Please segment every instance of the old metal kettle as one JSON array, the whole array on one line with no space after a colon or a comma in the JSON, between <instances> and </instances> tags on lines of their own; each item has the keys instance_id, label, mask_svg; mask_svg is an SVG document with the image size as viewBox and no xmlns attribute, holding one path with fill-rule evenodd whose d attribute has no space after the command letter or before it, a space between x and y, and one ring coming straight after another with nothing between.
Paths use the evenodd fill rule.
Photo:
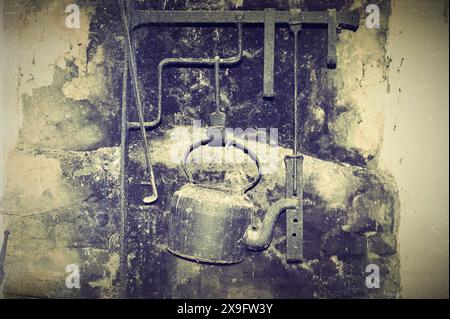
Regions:
<instances>
[{"instance_id":1,"label":"old metal kettle","mask_svg":"<svg viewBox=\"0 0 450 319\"><path fill-rule=\"evenodd\" d=\"M228 142L229 144L245 152L255 162L258 169L258 173L251 183L239 192L212 187L195 183L186 169L186 162L190 153L201 146L209 144L212 140L208 139L192 144L186 153L182 162L184 171L190 182L177 191L172 198L169 222L169 241L168 250L178 256L199 262L219 264L232 264L241 262L244 258L246 249L257 250L267 248L270 243L274 226L280 214L287 209L295 209L298 204L298 199L281 199L271 206L266 214L260 227L252 226L252 221L255 216L256 209L245 193L257 185L261 178L260 167L258 157L245 146L235 141Z\"/></svg>"}]
</instances>

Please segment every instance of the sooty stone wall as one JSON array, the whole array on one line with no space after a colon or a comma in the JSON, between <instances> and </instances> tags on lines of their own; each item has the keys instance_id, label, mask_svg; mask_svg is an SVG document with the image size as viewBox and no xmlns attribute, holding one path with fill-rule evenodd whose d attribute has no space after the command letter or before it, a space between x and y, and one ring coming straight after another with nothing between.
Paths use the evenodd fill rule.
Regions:
<instances>
[{"instance_id":1,"label":"sooty stone wall","mask_svg":"<svg viewBox=\"0 0 450 319\"><path fill-rule=\"evenodd\" d=\"M398 205L395 183L388 173L378 169L377 158L382 140L383 114L383 95L388 87L385 51L387 16L383 16L381 29L369 30L362 25L358 32L341 31L338 49L338 66L335 71L326 69L326 29L305 28L300 35L300 130L301 152L305 154L304 175L304 235L305 263L288 265L285 260L286 241L284 216L278 220L271 246L263 252L249 252L242 263L230 266L203 265L180 259L167 252L167 225L171 196L188 181L172 155L186 148L192 140L192 119L200 120L207 126L214 104L214 83L212 69L167 69L164 78L163 118L160 125L148 134L160 198L155 204L143 208L139 202L146 190L138 185L144 177L144 161L138 133L131 133L129 173L130 201L127 230L129 251L128 296L136 298L396 298L399 292L399 259L397 251ZM35 53L17 66L47 73L50 80L36 78L32 87L19 83L23 121L19 143L8 159L6 192L1 206L12 234L7 258L5 292L7 296L105 298L118 297L119 243L119 215L118 206L121 85L124 54L119 8L115 2L81 1L82 29L68 32L57 18L65 7L54 1L25 1L21 5L23 12L18 38L52 31L58 41L42 37L31 45ZM227 128L278 128L279 144L273 170L249 193L260 219L271 203L284 196L284 156L289 154L292 143L293 41L287 27L276 30L275 81L276 97L271 101L262 98L263 28L244 26L244 59L238 66L222 72L221 100L227 115ZM236 52L237 33L234 28L164 27L136 29L137 59L146 108L146 117L153 118L156 101L156 65L164 57L196 57L229 56ZM365 1L237 1L162 1L137 1L136 6L153 9L260 10L271 6L281 11L299 7L305 10L355 8L365 15ZM243 186L254 172L251 164L233 165L226 164L199 164L194 168L197 177L235 187ZM66 289L66 266L70 264L80 265L81 289ZM365 269L371 263L380 267L381 285L380 289L367 289ZM49 68L38 48L54 46L54 64ZM265 152L275 147L261 141L256 153L264 160ZM384 12L389 12L390 1L377 1ZM129 119L137 119L132 108Z\"/></svg>"}]
</instances>

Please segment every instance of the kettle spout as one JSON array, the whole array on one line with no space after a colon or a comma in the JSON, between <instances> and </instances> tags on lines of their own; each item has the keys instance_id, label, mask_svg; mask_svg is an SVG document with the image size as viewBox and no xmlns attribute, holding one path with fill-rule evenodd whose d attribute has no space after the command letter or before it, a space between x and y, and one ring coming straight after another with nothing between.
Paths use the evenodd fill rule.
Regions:
<instances>
[{"instance_id":1,"label":"kettle spout","mask_svg":"<svg viewBox=\"0 0 450 319\"><path fill-rule=\"evenodd\" d=\"M262 225L259 229L255 229L251 227L247 230L244 240L246 245L251 249L258 250L267 248L270 244L272 237L273 230L277 220L280 214L287 209L296 209L298 206L299 200L295 198L285 198L287 199L282 199L274 203L269 209L264 218Z\"/></svg>"}]
</instances>

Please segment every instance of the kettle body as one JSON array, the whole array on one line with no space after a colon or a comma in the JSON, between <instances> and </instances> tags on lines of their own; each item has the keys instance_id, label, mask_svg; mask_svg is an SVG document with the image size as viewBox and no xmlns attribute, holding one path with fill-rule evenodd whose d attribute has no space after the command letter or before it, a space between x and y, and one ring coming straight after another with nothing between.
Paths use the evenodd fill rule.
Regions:
<instances>
[{"instance_id":1,"label":"kettle body","mask_svg":"<svg viewBox=\"0 0 450 319\"><path fill-rule=\"evenodd\" d=\"M169 251L174 254L188 259L206 263L223 264L232 264L241 262L244 258L246 249L245 234L255 212L255 208L249 199L244 195L227 191L189 183L176 192L172 199L169 226Z\"/></svg>"},{"instance_id":2,"label":"kettle body","mask_svg":"<svg viewBox=\"0 0 450 319\"><path fill-rule=\"evenodd\" d=\"M192 144L186 154L183 161L183 169L190 182L174 193L171 203L171 208L169 220L168 248L169 252L180 257L198 262L217 264L233 264L241 262L244 258L247 249L257 250L267 248L271 240L274 226L279 216L284 210L298 207L298 199L290 198L281 199L270 206L260 227L252 227L252 220L255 215L256 209L245 193L257 185L261 178L260 168L258 158L245 146L233 141L233 146L244 151L253 159L257 166L258 173L251 183L241 190L226 190L195 183L187 172L185 164L190 153L195 149L211 142L211 138Z\"/></svg>"}]
</instances>

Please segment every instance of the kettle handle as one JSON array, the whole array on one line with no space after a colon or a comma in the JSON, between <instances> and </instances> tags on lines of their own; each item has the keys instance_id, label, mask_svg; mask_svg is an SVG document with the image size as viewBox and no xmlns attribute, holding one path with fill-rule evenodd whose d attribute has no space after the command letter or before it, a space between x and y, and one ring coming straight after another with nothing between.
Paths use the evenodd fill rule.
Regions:
<instances>
[{"instance_id":1,"label":"kettle handle","mask_svg":"<svg viewBox=\"0 0 450 319\"><path fill-rule=\"evenodd\" d=\"M230 140L227 145L231 145L241 150L249 156L255 163L258 171L255 177L252 182L242 189L244 194L253 188L258 184L261 179L262 175L260 167L260 163L258 158L255 153L254 153L245 145L241 144L234 140ZM190 145L183 158L182 164L183 170L189 181L190 182L195 184L195 181L193 181L192 176L188 173L186 165L190 153L197 149L208 144L213 141L213 137L209 137L209 138L198 141Z\"/></svg>"}]
</instances>

